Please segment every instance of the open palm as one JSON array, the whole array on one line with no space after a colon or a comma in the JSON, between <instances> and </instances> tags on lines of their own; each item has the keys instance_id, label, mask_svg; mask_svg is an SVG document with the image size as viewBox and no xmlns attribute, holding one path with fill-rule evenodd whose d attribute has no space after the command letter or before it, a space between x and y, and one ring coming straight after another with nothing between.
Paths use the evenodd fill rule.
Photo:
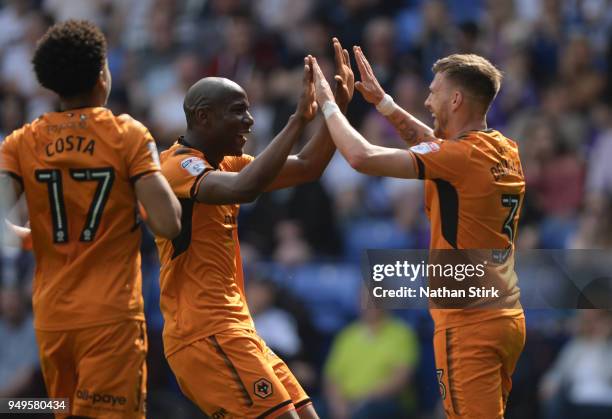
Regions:
<instances>
[{"instance_id":1,"label":"open palm","mask_svg":"<svg viewBox=\"0 0 612 419\"><path fill-rule=\"evenodd\" d=\"M385 93L374 74L373 70L360 47L354 45L353 49L360 75L361 81L355 83L355 87L362 95L366 101L375 105L379 103L384 97Z\"/></svg>"}]
</instances>

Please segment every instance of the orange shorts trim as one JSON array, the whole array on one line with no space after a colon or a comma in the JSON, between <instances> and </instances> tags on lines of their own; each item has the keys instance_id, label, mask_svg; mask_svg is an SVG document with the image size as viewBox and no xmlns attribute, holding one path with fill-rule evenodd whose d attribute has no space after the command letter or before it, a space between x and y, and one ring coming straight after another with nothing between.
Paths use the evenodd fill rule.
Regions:
<instances>
[{"instance_id":1,"label":"orange shorts trim","mask_svg":"<svg viewBox=\"0 0 612 419\"><path fill-rule=\"evenodd\" d=\"M294 409L294 407L291 400L287 400L270 409L255 418L258 419L263 419L265 418L270 419L278 417L282 414Z\"/></svg>"},{"instance_id":2,"label":"orange shorts trim","mask_svg":"<svg viewBox=\"0 0 612 419\"><path fill-rule=\"evenodd\" d=\"M143 321L130 320L123 322L95 327L65 331L36 331L43 376L49 397L70 398L71 413L55 415L60 418L72 415L114 419L125 418L145 419L146 381L146 360L147 344L146 327Z\"/></svg>"},{"instance_id":3,"label":"orange shorts trim","mask_svg":"<svg viewBox=\"0 0 612 419\"><path fill-rule=\"evenodd\" d=\"M230 417L273 418L295 408L294 400L302 406L305 401L310 400L285 363L270 350L254 331L237 329L227 331L196 341L169 356L168 361L184 394L188 397L210 417Z\"/></svg>"},{"instance_id":4,"label":"orange shorts trim","mask_svg":"<svg viewBox=\"0 0 612 419\"><path fill-rule=\"evenodd\" d=\"M312 402L310 398L307 398L303 400L296 403L294 403L294 405L296 412L299 412L305 408L310 405L312 405Z\"/></svg>"},{"instance_id":5,"label":"orange shorts trim","mask_svg":"<svg viewBox=\"0 0 612 419\"><path fill-rule=\"evenodd\" d=\"M526 333L524 318L500 318L479 323L439 330L434 333L434 349L439 388L447 418L493 419L503 418L508 397L512 387L511 377L524 346Z\"/></svg>"}]
</instances>

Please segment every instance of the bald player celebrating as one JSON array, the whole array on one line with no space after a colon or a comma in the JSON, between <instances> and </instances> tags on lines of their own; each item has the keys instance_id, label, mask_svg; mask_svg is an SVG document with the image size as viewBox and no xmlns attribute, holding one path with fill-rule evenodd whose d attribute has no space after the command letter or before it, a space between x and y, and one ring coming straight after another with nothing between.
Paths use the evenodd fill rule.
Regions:
<instances>
[{"instance_id":1,"label":"bald player celebrating","mask_svg":"<svg viewBox=\"0 0 612 419\"><path fill-rule=\"evenodd\" d=\"M163 338L166 356L183 392L210 417L263 418L318 418L312 403L285 363L274 354L257 334L246 303L237 227L239 204L252 201L262 192L299 184L317 179L331 158L335 149L324 123L298 155L287 156L307 123L314 118L317 111L312 75L311 58L305 58L302 94L296 110L284 128L257 158L243 154L242 150L253 122L246 93L238 84L224 78L205 78L194 84L185 97L184 108L188 127L185 135L161 156L162 170L182 205L182 231L175 240L157 239L161 260L161 307L165 321ZM334 39L337 74L336 100L345 110L353 94L353 78L347 51Z\"/></svg>"},{"instance_id":2,"label":"bald player celebrating","mask_svg":"<svg viewBox=\"0 0 612 419\"><path fill-rule=\"evenodd\" d=\"M317 102L321 107L334 142L341 153L356 170L371 175L426 180L426 210L431 223L431 249L501 249L506 255L511 254L525 189L525 184L516 144L497 131L487 128L486 114L501 85L501 74L488 60L476 55L452 55L439 60L433 66L434 77L425 105L435 118L433 130L396 105L380 86L360 47L354 47L361 78L355 87L394 125L411 148L407 150L387 148L372 145L355 130L338 110L328 84L314 59L313 63ZM504 308L480 310L470 309L431 309L435 325L434 346L438 381L446 413L449 418L503 418L506 403L511 387L511 377L525 341L525 319L518 298L519 294L512 259L508 258L506 284L508 290ZM492 257L500 253L493 250Z\"/></svg>"}]
</instances>

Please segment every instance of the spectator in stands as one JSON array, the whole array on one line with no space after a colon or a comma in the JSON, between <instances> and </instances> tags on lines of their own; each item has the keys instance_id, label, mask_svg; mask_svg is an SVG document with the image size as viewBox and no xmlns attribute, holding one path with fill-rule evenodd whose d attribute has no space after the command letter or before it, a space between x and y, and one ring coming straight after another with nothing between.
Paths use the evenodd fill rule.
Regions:
<instances>
[{"instance_id":1,"label":"spectator in stands","mask_svg":"<svg viewBox=\"0 0 612 419\"><path fill-rule=\"evenodd\" d=\"M253 317L256 329L258 333L267 344L271 348L280 356L284 359L290 359L296 356L301 349L301 341L298 334L297 325L295 320L290 313L275 306L276 290L274 284L268 281L252 279L248 281L246 291L249 304L249 309Z\"/></svg>"},{"instance_id":2,"label":"spectator in stands","mask_svg":"<svg viewBox=\"0 0 612 419\"><path fill-rule=\"evenodd\" d=\"M0 388L0 397L25 397L28 393L38 367L38 352L31 314L27 309L26 298L23 291L16 284L0 290L0 338Z\"/></svg>"},{"instance_id":3,"label":"spectator in stands","mask_svg":"<svg viewBox=\"0 0 612 419\"><path fill-rule=\"evenodd\" d=\"M416 336L410 327L398 320L394 319L381 309L365 307L365 290L361 318L341 331L333 341L331 351L324 368L325 396L332 419L359 419L396 418L403 417L407 412L402 403L402 398L410 388L414 371L418 362L419 348Z\"/></svg>"},{"instance_id":4,"label":"spectator in stands","mask_svg":"<svg viewBox=\"0 0 612 419\"><path fill-rule=\"evenodd\" d=\"M545 418L556 419L607 419L612 417L612 364L609 359L612 352L612 315L609 311L599 310L581 310L578 316L577 329L573 338L567 343L558 356L556 362L543 378L540 385L540 396L546 404L545 409Z\"/></svg>"},{"instance_id":5,"label":"spectator in stands","mask_svg":"<svg viewBox=\"0 0 612 419\"><path fill-rule=\"evenodd\" d=\"M612 106L603 104L598 106L598 112L596 113L601 121L601 132L596 136L593 147L590 154L588 169L587 183L586 187L588 192L592 194L612 194L612 165L608 163L611 155L612 157Z\"/></svg>"},{"instance_id":6,"label":"spectator in stands","mask_svg":"<svg viewBox=\"0 0 612 419\"><path fill-rule=\"evenodd\" d=\"M528 126L523 138L523 158L526 180L532 192L537 192L534 197L539 208L547 214L562 217L573 216L583 199L584 169L582 160L576 150L572 148L569 142L551 119L543 118L534 118ZM565 193L559 194L562 189Z\"/></svg>"},{"instance_id":7,"label":"spectator in stands","mask_svg":"<svg viewBox=\"0 0 612 419\"><path fill-rule=\"evenodd\" d=\"M612 249L612 220L609 215L612 214L612 194L603 194L601 195L593 195L586 200L583 211L580 216L578 228L575 234L570 238L568 247L572 249Z\"/></svg>"}]
</instances>

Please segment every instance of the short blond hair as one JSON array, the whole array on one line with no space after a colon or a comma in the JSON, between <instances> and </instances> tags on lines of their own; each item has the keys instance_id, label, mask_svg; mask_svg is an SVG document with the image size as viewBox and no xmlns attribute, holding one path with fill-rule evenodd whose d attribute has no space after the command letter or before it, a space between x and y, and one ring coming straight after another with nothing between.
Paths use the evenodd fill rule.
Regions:
<instances>
[{"instance_id":1,"label":"short blond hair","mask_svg":"<svg viewBox=\"0 0 612 419\"><path fill-rule=\"evenodd\" d=\"M438 60L433 65L432 70L434 74L443 73L451 82L455 83L477 99L488 109L500 89L503 76L501 72L489 61L484 57L474 54L454 54Z\"/></svg>"}]
</instances>

